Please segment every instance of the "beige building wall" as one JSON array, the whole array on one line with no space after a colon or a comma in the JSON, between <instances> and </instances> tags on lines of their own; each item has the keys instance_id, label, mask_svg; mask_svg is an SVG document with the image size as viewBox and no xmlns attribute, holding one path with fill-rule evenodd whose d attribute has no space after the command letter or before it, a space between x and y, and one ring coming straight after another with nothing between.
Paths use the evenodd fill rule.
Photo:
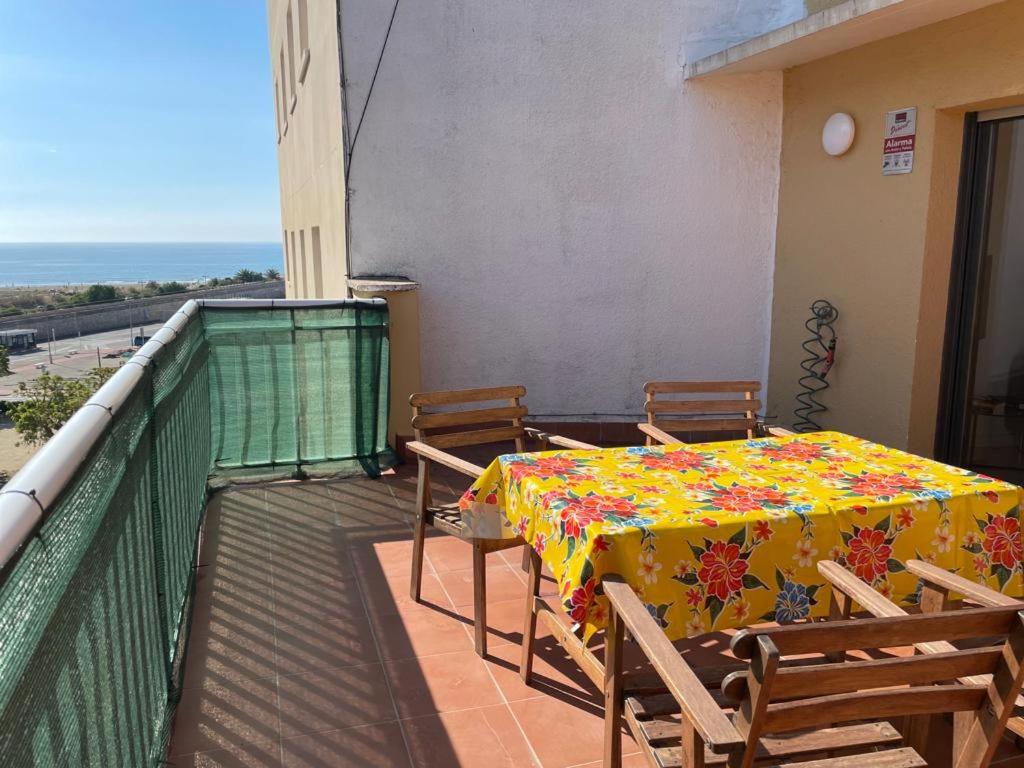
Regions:
<instances>
[{"instance_id":1,"label":"beige building wall","mask_svg":"<svg viewBox=\"0 0 1024 768\"><path fill-rule=\"evenodd\" d=\"M833 387L821 398L830 410L820 418L822 425L926 454L933 451L964 117L968 111L1024 103L1024 0L1010 1L801 66L785 72L780 194L774 287L768 406L784 423L791 422L809 306L815 298L827 298L839 308L837 363L828 378ZM880 169L885 112L914 105L919 109L915 167L910 175L883 177ZM857 122L857 138L851 151L838 159L827 156L820 146L824 120L838 111L849 112Z\"/></svg>"},{"instance_id":2,"label":"beige building wall","mask_svg":"<svg viewBox=\"0 0 1024 768\"><path fill-rule=\"evenodd\" d=\"M269 37L277 116L278 153L285 260L286 293L289 298L339 298L347 296L346 248L344 192L344 151L340 75L334 3L321 0L267 0ZM291 18L291 34L289 39L289 14Z\"/></svg>"}]
</instances>

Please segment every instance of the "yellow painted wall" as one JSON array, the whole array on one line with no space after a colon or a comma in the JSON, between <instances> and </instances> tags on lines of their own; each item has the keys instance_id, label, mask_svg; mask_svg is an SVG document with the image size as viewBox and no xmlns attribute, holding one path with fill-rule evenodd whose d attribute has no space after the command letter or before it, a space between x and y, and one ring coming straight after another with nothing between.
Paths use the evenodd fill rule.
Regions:
<instances>
[{"instance_id":1,"label":"yellow painted wall","mask_svg":"<svg viewBox=\"0 0 1024 768\"><path fill-rule=\"evenodd\" d=\"M286 295L290 298L341 298L347 296L344 167L345 155L342 136L342 103L334 3L307 0L309 64L304 78L300 83L297 70L294 92L291 85L286 19L290 8L292 14L295 66L298 71L303 54L299 38L298 19L301 4L296 0L267 0L268 27L273 78L279 90L275 95L278 126L278 156L281 208L285 258ZM319 230L321 260L320 269L316 268L313 243L313 227ZM282 109L280 92L286 91L286 103ZM284 55L284 72L281 65L282 50Z\"/></svg>"},{"instance_id":2,"label":"yellow painted wall","mask_svg":"<svg viewBox=\"0 0 1024 768\"><path fill-rule=\"evenodd\" d=\"M412 436L411 420L412 414L409 398L413 393L421 391L419 296L419 290L367 290L353 289L353 295L357 298L383 298L387 300L389 309L390 379L390 416L388 428L388 443L394 447L396 443L396 434L405 437Z\"/></svg>"},{"instance_id":3,"label":"yellow painted wall","mask_svg":"<svg viewBox=\"0 0 1024 768\"><path fill-rule=\"evenodd\" d=\"M791 423L809 304L818 297L830 299L841 311L837 363L829 377L832 387L822 399L831 410L821 418L823 425L929 455L933 448L964 114L975 109L1024 103L1024 0L1010 1L794 68L784 74L784 113L768 407L784 423ZM882 177L881 153L886 111L913 106L918 108L917 149L913 174ZM827 117L838 110L852 114L858 126L853 150L837 159L821 150L821 129Z\"/></svg>"}]
</instances>

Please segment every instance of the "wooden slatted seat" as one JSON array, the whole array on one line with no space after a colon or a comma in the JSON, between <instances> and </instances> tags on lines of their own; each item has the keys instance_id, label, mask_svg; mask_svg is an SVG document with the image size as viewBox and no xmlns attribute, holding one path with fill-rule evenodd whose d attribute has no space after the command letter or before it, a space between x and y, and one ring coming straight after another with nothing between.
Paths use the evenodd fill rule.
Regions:
<instances>
[{"instance_id":1,"label":"wooden slatted seat","mask_svg":"<svg viewBox=\"0 0 1024 768\"><path fill-rule=\"evenodd\" d=\"M920 560L912 559L905 563L907 570L922 581L920 605L922 612L946 611L950 609L950 592L971 603L988 607L1002 606L1024 608L1024 602ZM903 615L907 612L880 597L873 589L837 564L829 561L819 563L819 569L833 585L832 615L849 615L851 604L856 603L873 616ZM998 647L992 648L992 638L977 638L953 643L931 643L918 648L918 653L941 654L974 647L988 648L989 652L998 652ZM1018 696L1012 716L1007 721L1006 730L1019 739L1024 739L1024 696ZM920 747L926 742L929 728L926 719L915 723L914 742ZM972 682L988 683L987 677Z\"/></svg>"},{"instance_id":2,"label":"wooden slatted seat","mask_svg":"<svg viewBox=\"0 0 1024 768\"><path fill-rule=\"evenodd\" d=\"M606 574L602 585L612 607L606 642L605 695L605 767L621 766L621 721L626 724L651 766L695 768L714 764L738 768L769 764L791 768L866 767L910 768L927 764L889 720L957 712L952 764L958 768L985 768L991 761L1024 680L1024 615L1019 604L971 610L760 627L741 630L732 638L731 651L745 666L724 676L717 696L704 687L714 676L694 671L668 640L632 590L620 577ZM628 630L664 684L664 690L633 693L623 672L623 645ZM836 662L830 659L855 651L905 647L926 648L945 644L933 653ZM999 647L956 649L949 642L989 636L999 638Z\"/></svg>"},{"instance_id":3,"label":"wooden slatted seat","mask_svg":"<svg viewBox=\"0 0 1024 768\"><path fill-rule=\"evenodd\" d=\"M523 422L528 413L521 400L526 394L525 386L515 386L417 393L410 397L413 414L412 425L416 439L406 447L418 457L418 472L416 514L410 593L415 601L420 602L425 531L427 525L471 543L473 547L475 648L480 656L486 655L486 553L524 545L522 538L479 538L465 528L457 503L433 504L431 488L431 466L437 464L452 469L475 481L485 469L450 453L448 449L482 445L511 440L517 452L524 452L527 437L538 440L544 449L552 445L575 449L591 449L595 446L526 427ZM488 407L485 403L502 403Z\"/></svg>"},{"instance_id":4,"label":"wooden slatted seat","mask_svg":"<svg viewBox=\"0 0 1024 768\"><path fill-rule=\"evenodd\" d=\"M751 380L735 381L665 381L647 382L644 386L647 422L636 425L646 436L646 444L682 442L680 438L670 433L685 433L688 439L693 432L702 435L712 434L719 439L745 434L748 439L761 435L783 436L794 434L787 430L766 425L759 421L757 414L763 404L757 397L762 388L760 382Z\"/></svg>"},{"instance_id":5,"label":"wooden slatted seat","mask_svg":"<svg viewBox=\"0 0 1024 768\"><path fill-rule=\"evenodd\" d=\"M457 502L443 505L427 507L425 511L425 523L450 535L464 538L465 530Z\"/></svg>"},{"instance_id":6,"label":"wooden slatted seat","mask_svg":"<svg viewBox=\"0 0 1024 768\"><path fill-rule=\"evenodd\" d=\"M761 739L756 760L761 761L798 758L805 755L814 756L833 751L854 749L861 752L880 747L899 746L904 738L890 723L862 723ZM681 744L683 727L679 718L671 720L643 720L632 712L633 700L626 698L625 718L632 733L638 730L644 735L658 768L684 768ZM730 756L713 753L705 749L704 758L705 766L726 766ZM872 752L861 757L873 760L878 753ZM924 765L923 761L909 764Z\"/></svg>"}]
</instances>

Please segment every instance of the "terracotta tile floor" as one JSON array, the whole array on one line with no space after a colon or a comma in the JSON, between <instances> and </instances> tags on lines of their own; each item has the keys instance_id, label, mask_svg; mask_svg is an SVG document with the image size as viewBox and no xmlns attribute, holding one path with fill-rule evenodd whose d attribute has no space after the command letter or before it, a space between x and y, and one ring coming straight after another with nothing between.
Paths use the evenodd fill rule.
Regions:
<instances>
[{"instance_id":1,"label":"terracotta tile floor","mask_svg":"<svg viewBox=\"0 0 1024 768\"><path fill-rule=\"evenodd\" d=\"M540 766L558 768L599 764L603 724L601 697L548 635L539 637L535 686L525 686L517 676L526 584L518 550L489 555L489 658L483 661L473 652L471 554L467 544L442 535L427 539L422 605L408 598L414 475L405 468L383 479L271 484L222 492L210 503L197 582L195 615L186 663L185 690L177 712L168 761L173 766L288 766L293 768L380 766Z\"/></svg>"},{"instance_id":2,"label":"terracotta tile floor","mask_svg":"<svg viewBox=\"0 0 1024 768\"><path fill-rule=\"evenodd\" d=\"M197 581L194 620L186 663L185 690L177 712L168 759L171 766L286 766L293 768L424 766L473 768L600 766L603 729L603 698L547 634L540 634L533 686L525 686L517 675L526 584L518 549L489 555L489 656L483 661L473 651L470 547L444 535L427 539L422 605L409 601L408 586L415 477L407 467L385 478L278 484L240 488L216 495L209 507ZM728 638L710 635L684 649L705 664L720 660ZM949 764L943 736L934 732L936 766ZM643 765L634 743L626 736L627 768ZM447 489L454 496L463 481L451 477ZM549 580L543 593L555 593Z\"/></svg>"}]
</instances>

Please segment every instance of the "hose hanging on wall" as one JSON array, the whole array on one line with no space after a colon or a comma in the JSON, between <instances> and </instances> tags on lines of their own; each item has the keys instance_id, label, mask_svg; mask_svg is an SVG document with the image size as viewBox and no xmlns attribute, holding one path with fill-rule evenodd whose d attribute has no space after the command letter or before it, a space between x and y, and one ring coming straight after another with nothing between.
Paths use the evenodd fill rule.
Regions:
<instances>
[{"instance_id":1,"label":"hose hanging on wall","mask_svg":"<svg viewBox=\"0 0 1024 768\"><path fill-rule=\"evenodd\" d=\"M827 300L820 299L813 302L810 308L812 313L811 317L805 322L805 326L812 336L806 340L801 345L808 355L800 364L805 373L798 381L802 391L795 397L799 404L794 413L797 420L793 425L794 430L801 433L823 429L814 419L817 414L825 412L827 408L816 398L829 387L826 377L834 363L837 337L832 325L839 317L839 311Z\"/></svg>"}]
</instances>

